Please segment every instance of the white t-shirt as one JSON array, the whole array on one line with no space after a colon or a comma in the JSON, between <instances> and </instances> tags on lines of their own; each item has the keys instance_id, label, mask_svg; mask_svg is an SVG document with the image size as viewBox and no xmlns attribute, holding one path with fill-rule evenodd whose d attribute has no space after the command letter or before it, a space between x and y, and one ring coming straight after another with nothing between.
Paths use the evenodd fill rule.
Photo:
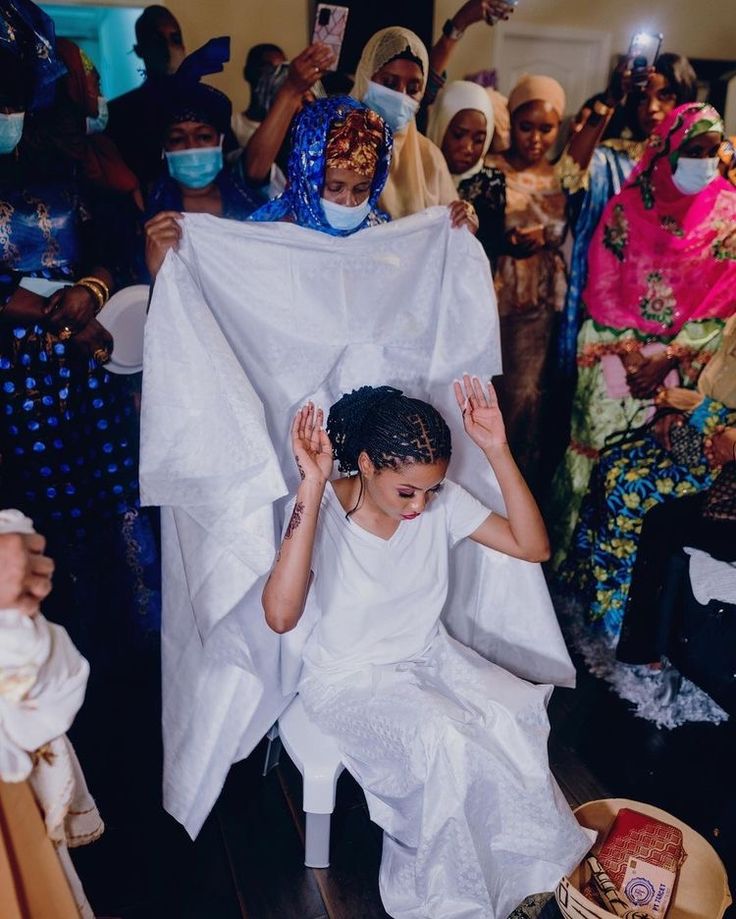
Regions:
<instances>
[{"instance_id":1,"label":"white t-shirt","mask_svg":"<svg viewBox=\"0 0 736 919\"><path fill-rule=\"evenodd\" d=\"M374 535L346 516L331 484L327 485L321 506L312 559L313 581L310 589L321 615L306 644L304 658L305 667L323 670L352 670L371 664L389 664L416 658L424 652L435 635L448 592L449 550L458 541L474 532L492 512L456 483L446 480L442 489L415 520L401 520L395 533L387 540Z\"/></svg>"}]
</instances>

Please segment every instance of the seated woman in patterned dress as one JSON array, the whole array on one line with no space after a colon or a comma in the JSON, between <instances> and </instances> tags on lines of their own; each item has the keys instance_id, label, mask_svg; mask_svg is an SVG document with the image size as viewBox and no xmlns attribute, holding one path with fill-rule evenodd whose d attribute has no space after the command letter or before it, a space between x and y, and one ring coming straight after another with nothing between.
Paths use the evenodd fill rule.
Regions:
<instances>
[{"instance_id":1,"label":"seated woman in patterned dress","mask_svg":"<svg viewBox=\"0 0 736 919\"><path fill-rule=\"evenodd\" d=\"M493 387L468 376L454 390L467 435L483 451L500 485L509 518L492 512L447 476L452 441L446 421L432 406L391 387L364 387L343 396L332 408L324 431L322 412L310 404L299 411L292 426L292 449L301 479L279 553L262 596L266 621L279 634L296 628L308 602L319 617L305 644L299 693L310 718L336 741L346 766L365 791L372 819L385 830L379 884L385 909L393 917L505 919L528 895L550 889L582 858L591 841L576 821L548 769L546 704L549 688L521 680L452 639L438 620L449 591L449 548L465 538L530 562L547 558L548 543L541 515L513 459ZM332 481L333 451L345 476Z\"/></svg>"},{"instance_id":2,"label":"seated woman in patterned dress","mask_svg":"<svg viewBox=\"0 0 736 919\"><path fill-rule=\"evenodd\" d=\"M581 363L578 391L578 431L588 435L587 446L601 452L580 502L580 516L561 575L565 581L590 591L590 620L611 646L617 644L643 515L656 504L703 489L713 480L704 452L704 440L720 425L733 419L736 408L733 358L735 326L733 292L736 270L732 238L736 209L736 197L725 179L714 178L698 193L683 194L675 185L682 164L707 176L718 169L716 156L697 157L695 148L714 154L721 134L703 129L715 126L709 110L695 104L675 113L662 147L651 148L642 165L655 161L651 169L635 175L631 185L615 199L602 219L600 244L592 263L589 288L599 305L580 333ZM653 430L637 430L656 407L685 413L666 416ZM637 209L640 194L654 195L651 209ZM610 444L611 429L621 432L619 445ZM668 388L658 387L663 371L669 374ZM567 462L578 462L571 446ZM679 122L679 142L672 138ZM678 171L673 178L673 159Z\"/></svg>"}]
</instances>

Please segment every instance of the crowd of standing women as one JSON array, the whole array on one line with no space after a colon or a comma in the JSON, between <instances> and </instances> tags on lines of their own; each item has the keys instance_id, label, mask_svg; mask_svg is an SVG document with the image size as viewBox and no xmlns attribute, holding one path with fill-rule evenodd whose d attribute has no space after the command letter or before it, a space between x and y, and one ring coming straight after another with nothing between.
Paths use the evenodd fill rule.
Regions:
<instances>
[{"instance_id":1,"label":"crowd of standing women","mask_svg":"<svg viewBox=\"0 0 736 919\"><path fill-rule=\"evenodd\" d=\"M167 254L180 241L182 214L201 213L237 221L286 221L340 238L441 204L454 227L474 232L491 262L499 310L504 372L497 389L512 453L544 511L554 550L550 574L581 601L590 631L613 653L623 629L620 655L628 663L655 664L666 651L652 618L652 584L662 581L662 539L646 538L651 511L665 504L676 535L687 533L715 556L733 562L733 463L736 458L735 308L736 294L736 194L731 181L734 155L718 111L696 99L696 75L683 55L664 53L637 84L624 64L600 96L570 126L564 89L548 75L524 75L506 98L470 79L447 82L443 72L468 26L507 18L514 9L499 0L467 0L430 50L404 27L383 28L365 44L349 95L329 93L332 51L313 43L290 61L276 43L251 48L243 73L252 91L249 108L237 114L226 95L201 81L229 60L229 38L215 38L188 56L179 24L165 7L149 6L136 23L136 53L146 66L143 85L108 104L94 63L75 43L55 37L53 22L29 0L1 0L0 16L0 508L16 507L33 520L56 564L53 591L43 606L49 618L64 625L104 687L111 673L138 692L135 722L146 707L155 725L158 707L131 671L141 667L156 678L161 596L159 524L154 510L140 506L137 478L141 375L118 376L107 368L115 344L98 316L115 290L134 284L153 284ZM100 735L84 735L84 718L77 739L93 773ZM731 513L707 514L708 492L717 486ZM103 717L87 729L104 731Z\"/></svg>"}]
</instances>

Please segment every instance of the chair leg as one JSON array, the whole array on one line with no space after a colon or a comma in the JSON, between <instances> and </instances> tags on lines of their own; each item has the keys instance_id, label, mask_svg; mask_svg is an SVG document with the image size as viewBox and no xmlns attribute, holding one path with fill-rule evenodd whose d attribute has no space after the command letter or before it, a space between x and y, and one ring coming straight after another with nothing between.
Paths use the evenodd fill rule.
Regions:
<instances>
[{"instance_id":1,"label":"chair leg","mask_svg":"<svg viewBox=\"0 0 736 919\"><path fill-rule=\"evenodd\" d=\"M268 742L265 757L262 775L265 777L273 768L279 764L281 752L283 748L282 742L279 736L276 723L268 732L266 736Z\"/></svg>"},{"instance_id":2,"label":"chair leg","mask_svg":"<svg viewBox=\"0 0 736 919\"><path fill-rule=\"evenodd\" d=\"M331 814L322 814L306 812L305 866L312 868L329 868Z\"/></svg>"}]
</instances>

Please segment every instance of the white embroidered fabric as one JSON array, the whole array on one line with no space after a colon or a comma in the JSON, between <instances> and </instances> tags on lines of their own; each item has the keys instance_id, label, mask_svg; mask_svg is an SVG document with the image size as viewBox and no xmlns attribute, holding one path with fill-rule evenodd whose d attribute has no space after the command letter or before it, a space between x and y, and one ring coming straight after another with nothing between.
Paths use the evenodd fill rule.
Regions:
<instances>
[{"instance_id":1,"label":"white embroidered fabric","mask_svg":"<svg viewBox=\"0 0 736 919\"><path fill-rule=\"evenodd\" d=\"M260 598L264 579L272 563L287 493L298 481L288 434L295 410L310 397L327 409L343 392L364 384L391 384L437 405L454 431L451 476L491 509L503 512L500 493L484 457L463 433L450 383L466 369L487 378L501 371L498 319L489 264L480 244L465 230L451 230L446 208L439 207L340 239L286 223L238 223L201 215L185 215L180 248L169 253L156 280L145 336L140 478L143 502L162 506L165 807L195 836L216 799L231 763L247 755L287 704L297 676L292 668L287 685L281 683L282 644L265 624ZM454 550L450 594L443 618L451 634L517 675L540 682L573 685L575 673L558 627L540 567L465 543Z\"/></svg>"},{"instance_id":2,"label":"white embroidered fabric","mask_svg":"<svg viewBox=\"0 0 736 919\"><path fill-rule=\"evenodd\" d=\"M580 862L596 837L579 826L549 770L547 751L548 722L545 707L552 687L533 686L482 658L441 631L421 658L399 664L368 667L338 681L310 669L299 688L307 712L322 730L336 737L346 766L364 790L372 819L385 830L379 884L385 909L395 919L505 919L527 895L551 889Z\"/></svg>"}]
</instances>

